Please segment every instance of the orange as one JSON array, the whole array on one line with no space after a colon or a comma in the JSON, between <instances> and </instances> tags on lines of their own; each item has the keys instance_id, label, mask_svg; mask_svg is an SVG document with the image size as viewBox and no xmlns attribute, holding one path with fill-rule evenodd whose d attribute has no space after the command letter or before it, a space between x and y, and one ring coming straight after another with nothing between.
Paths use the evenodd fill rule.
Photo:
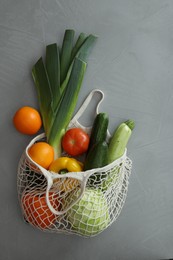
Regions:
<instances>
[{"instance_id":1,"label":"orange","mask_svg":"<svg viewBox=\"0 0 173 260\"><path fill-rule=\"evenodd\" d=\"M53 162L54 158L54 152L53 147L48 144L49 143L43 142L38 142L34 144L28 149L28 153L29 155L32 159L34 161L41 166L46 169L48 169L51 163Z\"/></svg>"},{"instance_id":2,"label":"orange","mask_svg":"<svg viewBox=\"0 0 173 260\"><path fill-rule=\"evenodd\" d=\"M42 122L41 117L39 113L36 109L33 108L28 106L24 106L17 110L13 118L13 123L16 129L20 132L24 134L32 135L37 133L40 129L42 125Z\"/></svg>"}]
</instances>

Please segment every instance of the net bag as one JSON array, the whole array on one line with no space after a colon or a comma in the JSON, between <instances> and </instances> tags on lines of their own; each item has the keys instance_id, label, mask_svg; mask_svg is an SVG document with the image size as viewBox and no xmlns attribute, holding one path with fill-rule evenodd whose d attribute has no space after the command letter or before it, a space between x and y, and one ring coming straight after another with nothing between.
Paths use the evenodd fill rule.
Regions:
<instances>
[{"instance_id":1,"label":"net bag","mask_svg":"<svg viewBox=\"0 0 173 260\"><path fill-rule=\"evenodd\" d=\"M28 154L28 150L31 145L39 141L46 141L44 133L35 137L29 144L22 155L18 165L17 186L19 200L24 220L33 226L43 231L70 234L75 234L86 237L91 237L99 234L114 222L119 215L123 207L126 197L128 189L129 177L131 172L132 162L127 156L127 149L121 158L104 167L80 172L68 172L64 174L54 173L47 170L40 166L32 160ZM69 128L80 127L89 134L91 133L91 127L85 127L80 124L78 120L86 109L94 95L100 95L101 97L96 108L96 114L98 114L99 106L105 96L102 91L96 89L91 92L69 124ZM109 140L110 136L108 131L107 137ZM63 157L68 155L62 152Z\"/></svg>"}]
</instances>

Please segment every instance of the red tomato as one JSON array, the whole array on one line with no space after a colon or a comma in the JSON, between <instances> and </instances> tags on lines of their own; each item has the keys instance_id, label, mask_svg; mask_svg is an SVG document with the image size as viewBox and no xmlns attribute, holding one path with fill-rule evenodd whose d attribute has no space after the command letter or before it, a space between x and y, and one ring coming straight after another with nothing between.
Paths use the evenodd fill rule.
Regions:
<instances>
[{"instance_id":1,"label":"red tomato","mask_svg":"<svg viewBox=\"0 0 173 260\"><path fill-rule=\"evenodd\" d=\"M51 212L46 202L46 199L45 194L40 194L33 192L29 192L31 193L26 193L22 196L22 200L21 200L26 220L33 225L43 229L50 227L55 221L57 217L56 215ZM58 200L57 195L50 191L49 196L50 202L53 207L57 210L59 209L60 205L60 204Z\"/></svg>"},{"instance_id":2,"label":"red tomato","mask_svg":"<svg viewBox=\"0 0 173 260\"><path fill-rule=\"evenodd\" d=\"M72 128L68 130L67 131L64 136L62 140L62 146L65 152L72 156L77 156L82 154L86 152L88 148L89 144L89 140L90 140L89 136L86 132L79 128Z\"/></svg>"}]
</instances>

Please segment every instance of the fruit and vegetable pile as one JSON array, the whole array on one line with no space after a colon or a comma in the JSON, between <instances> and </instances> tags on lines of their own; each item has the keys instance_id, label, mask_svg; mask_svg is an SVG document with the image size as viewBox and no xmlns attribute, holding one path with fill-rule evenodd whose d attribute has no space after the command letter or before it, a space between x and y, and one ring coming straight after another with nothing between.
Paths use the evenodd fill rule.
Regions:
<instances>
[{"instance_id":1,"label":"fruit and vegetable pile","mask_svg":"<svg viewBox=\"0 0 173 260\"><path fill-rule=\"evenodd\" d=\"M34 108L27 106L22 107L16 111L13 118L13 122L15 127L20 133L30 135L38 134L42 127L46 137L37 141L30 146L28 150L28 155L33 163L29 162L28 158L25 158L22 168L24 175L20 176L21 168L19 171L19 183L22 183L20 191L20 200L24 216L27 222L43 230L74 230L74 232L87 236L91 236L97 234L103 230L111 223L113 211L110 212L110 207L108 199L114 196L117 176L122 174L121 164L113 168L107 173L104 171L99 171L100 168L106 167L124 155L126 148L134 126L134 120L127 120L118 125L111 138L107 138L109 119L108 114L103 112L96 115L93 122L90 133L79 127L69 127L77 102L87 65L87 59L97 39L95 35L88 35L81 33L75 42L75 31L66 29L61 48L56 43L46 46L46 51L45 60L41 57L32 68L32 74L37 93L39 106L38 110ZM66 177L70 173L79 173L83 174L92 171L87 181L84 194L80 196L83 183L77 178ZM53 176L53 183L46 199L46 193L47 181L40 169L43 168ZM66 212L65 210L71 202L74 205ZM120 187L118 192L122 191L126 192L126 187ZM65 214L59 215L55 213L63 210ZM117 198L114 208L118 207L119 202ZM47 204L47 200L49 200L51 207Z\"/></svg>"}]
</instances>

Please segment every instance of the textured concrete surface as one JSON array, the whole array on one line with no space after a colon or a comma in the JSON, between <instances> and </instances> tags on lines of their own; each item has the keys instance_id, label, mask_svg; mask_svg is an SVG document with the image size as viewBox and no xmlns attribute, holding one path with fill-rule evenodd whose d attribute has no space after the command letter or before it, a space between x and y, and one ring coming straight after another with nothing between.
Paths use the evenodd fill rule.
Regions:
<instances>
[{"instance_id":1,"label":"textured concrete surface","mask_svg":"<svg viewBox=\"0 0 173 260\"><path fill-rule=\"evenodd\" d=\"M1 175L0 190L0 260L44 260L48 259L79 260L132 260L136 259L145 260L165 259L173 257L173 191L172 187L173 179L172 161L173 129L173 1L150 0L141 1L131 0L127 1L121 0L70 0L0 0L0 105L1 115L0 119L1 149L0 171ZM71 28L75 30L77 35L81 32L98 34L99 38L90 58L88 67L84 82L79 98L78 107L91 89L100 88L105 94L105 99L101 106L101 110L110 114L110 132L122 121L129 118L133 118L137 124L128 146L128 155L133 161L133 167L127 199L123 209L118 219L113 225L100 235L91 239L86 239L79 237L44 233L33 228L23 222L17 198L16 178L18 162L21 154L31 137L19 135L13 127L11 118L18 107L25 105L38 106L36 95L31 75L31 68L34 63L43 53L47 44L55 42L61 43L65 28Z\"/></svg>"}]
</instances>

